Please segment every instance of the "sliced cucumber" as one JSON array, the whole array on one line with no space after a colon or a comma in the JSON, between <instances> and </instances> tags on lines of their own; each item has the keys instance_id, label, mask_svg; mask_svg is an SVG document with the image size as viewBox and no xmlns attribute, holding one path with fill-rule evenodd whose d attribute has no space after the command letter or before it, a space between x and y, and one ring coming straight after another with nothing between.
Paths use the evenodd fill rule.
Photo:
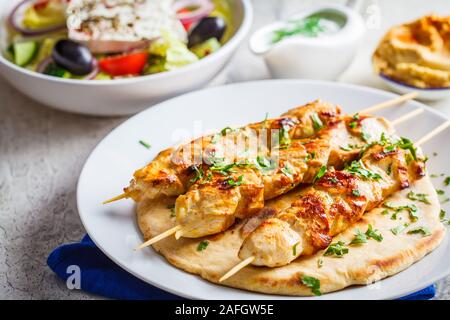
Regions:
<instances>
[{"instance_id":1,"label":"sliced cucumber","mask_svg":"<svg viewBox=\"0 0 450 320\"><path fill-rule=\"evenodd\" d=\"M221 45L219 41L215 38L211 38L197 45L196 45L189 49L198 57L200 59L220 49Z\"/></svg>"},{"instance_id":2,"label":"sliced cucumber","mask_svg":"<svg viewBox=\"0 0 450 320\"><path fill-rule=\"evenodd\" d=\"M33 41L29 41L25 42L19 42L14 44L13 46L14 58L14 62L18 65L23 67L24 66L31 62L37 51L38 46L37 42Z\"/></svg>"}]
</instances>

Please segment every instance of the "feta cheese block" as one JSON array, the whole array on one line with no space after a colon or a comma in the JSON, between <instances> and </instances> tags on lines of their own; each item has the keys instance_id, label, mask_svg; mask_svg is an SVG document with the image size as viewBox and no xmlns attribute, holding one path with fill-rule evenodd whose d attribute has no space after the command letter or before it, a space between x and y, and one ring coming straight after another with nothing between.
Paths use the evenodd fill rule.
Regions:
<instances>
[{"instance_id":1,"label":"feta cheese block","mask_svg":"<svg viewBox=\"0 0 450 320\"><path fill-rule=\"evenodd\" d=\"M176 17L176 13L172 7L174 0L71 0L67 9L67 19L68 35L70 39L85 44L94 53L111 53L128 51L136 48L145 47L150 41L160 37L162 31L168 31L184 42L187 42L187 34L181 23Z\"/></svg>"}]
</instances>

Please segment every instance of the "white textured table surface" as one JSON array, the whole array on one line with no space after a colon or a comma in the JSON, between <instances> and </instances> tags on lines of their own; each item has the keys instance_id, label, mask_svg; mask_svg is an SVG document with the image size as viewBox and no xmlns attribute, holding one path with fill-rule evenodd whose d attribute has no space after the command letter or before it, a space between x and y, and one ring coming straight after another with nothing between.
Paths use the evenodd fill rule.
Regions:
<instances>
[{"instance_id":1,"label":"white textured table surface","mask_svg":"<svg viewBox=\"0 0 450 320\"><path fill-rule=\"evenodd\" d=\"M68 290L65 284L56 277L46 265L46 258L53 248L60 244L80 240L85 233L77 214L75 195L77 179L85 159L103 136L125 119L121 118L96 118L74 115L51 110L28 99L0 79L0 299L88 299L97 297L75 290ZM371 11L367 6L380 9L380 27L368 31L364 44L354 62L339 81L361 84L386 89L371 72L370 55L382 35L390 25L413 19L428 13L450 14L449 0L380 0L365 2L359 9L367 19ZM215 84L263 79L270 78L262 61L253 57L244 43L224 72L216 79ZM254 0L255 17L254 29L279 18L283 18L316 1L284 0ZM438 283L438 299L450 299L450 277ZM436 109L450 116L450 100L432 104Z\"/></svg>"}]
</instances>

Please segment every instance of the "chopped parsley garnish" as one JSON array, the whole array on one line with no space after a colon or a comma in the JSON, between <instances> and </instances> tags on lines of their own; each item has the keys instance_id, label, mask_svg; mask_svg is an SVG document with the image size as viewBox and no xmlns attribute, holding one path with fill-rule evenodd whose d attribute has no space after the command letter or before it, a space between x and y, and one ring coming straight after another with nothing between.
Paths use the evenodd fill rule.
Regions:
<instances>
[{"instance_id":1,"label":"chopped parsley garnish","mask_svg":"<svg viewBox=\"0 0 450 320\"><path fill-rule=\"evenodd\" d=\"M357 145L351 144L346 145L348 146L340 146L340 149L344 151L351 151L355 149L362 148Z\"/></svg>"},{"instance_id":2,"label":"chopped parsley garnish","mask_svg":"<svg viewBox=\"0 0 450 320\"><path fill-rule=\"evenodd\" d=\"M371 140L371 135L368 133L363 129L361 131L361 137L365 142L369 142L370 138Z\"/></svg>"},{"instance_id":3,"label":"chopped parsley garnish","mask_svg":"<svg viewBox=\"0 0 450 320\"><path fill-rule=\"evenodd\" d=\"M337 184L338 183L338 179L334 177L330 177L332 178L329 178L329 181L334 184Z\"/></svg>"},{"instance_id":4,"label":"chopped parsley garnish","mask_svg":"<svg viewBox=\"0 0 450 320\"><path fill-rule=\"evenodd\" d=\"M445 191L440 189L436 189L436 193L439 195L444 195L445 193Z\"/></svg>"},{"instance_id":5,"label":"chopped parsley garnish","mask_svg":"<svg viewBox=\"0 0 450 320\"><path fill-rule=\"evenodd\" d=\"M398 148L397 147L396 145L388 145L390 146L385 146L387 147L383 148L383 153L386 154L394 151Z\"/></svg>"},{"instance_id":6,"label":"chopped parsley garnish","mask_svg":"<svg viewBox=\"0 0 450 320\"><path fill-rule=\"evenodd\" d=\"M317 296L319 296L322 294L320 290L320 280L319 280L316 278L309 276L303 275L301 279L301 283L309 288L311 288L312 293Z\"/></svg>"},{"instance_id":7,"label":"chopped parsley garnish","mask_svg":"<svg viewBox=\"0 0 450 320\"><path fill-rule=\"evenodd\" d=\"M211 181L212 179L212 172L208 172L205 178L204 176L203 179L200 183L201 184L205 184Z\"/></svg>"},{"instance_id":8,"label":"chopped parsley garnish","mask_svg":"<svg viewBox=\"0 0 450 320\"><path fill-rule=\"evenodd\" d=\"M195 172L195 176L192 178L190 180L191 183L195 183L196 182L204 177L204 172L202 167L194 165L192 168L193 168Z\"/></svg>"},{"instance_id":9,"label":"chopped parsley garnish","mask_svg":"<svg viewBox=\"0 0 450 320\"><path fill-rule=\"evenodd\" d=\"M219 135L221 134L215 134L211 139L211 143L214 144L216 144L219 140L221 136Z\"/></svg>"},{"instance_id":10,"label":"chopped parsley garnish","mask_svg":"<svg viewBox=\"0 0 450 320\"><path fill-rule=\"evenodd\" d=\"M139 143L146 148L149 149L151 148L151 145L145 141L143 140L139 140Z\"/></svg>"},{"instance_id":11,"label":"chopped parsley garnish","mask_svg":"<svg viewBox=\"0 0 450 320\"><path fill-rule=\"evenodd\" d=\"M387 215L389 213L388 209L384 209L381 213L383 215Z\"/></svg>"},{"instance_id":12,"label":"chopped parsley garnish","mask_svg":"<svg viewBox=\"0 0 450 320\"><path fill-rule=\"evenodd\" d=\"M167 205L167 209L170 209L171 212L170 217L174 217L176 216L175 209L175 205L173 204L169 205Z\"/></svg>"},{"instance_id":13,"label":"chopped parsley garnish","mask_svg":"<svg viewBox=\"0 0 450 320\"><path fill-rule=\"evenodd\" d=\"M353 121L349 123L349 127L352 129L356 128L358 124L357 121Z\"/></svg>"},{"instance_id":14,"label":"chopped parsley garnish","mask_svg":"<svg viewBox=\"0 0 450 320\"><path fill-rule=\"evenodd\" d=\"M317 267L320 268L323 266L323 261L320 257L317 261Z\"/></svg>"},{"instance_id":15,"label":"chopped parsley garnish","mask_svg":"<svg viewBox=\"0 0 450 320\"><path fill-rule=\"evenodd\" d=\"M358 197L362 195L361 194L359 190L357 189L353 189L352 192L353 195Z\"/></svg>"},{"instance_id":16,"label":"chopped parsley garnish","mask_svg":"<svg viewBox=\"0 0 450 320\"><path fill-rule=\"evenodd\" d=\"M282 125L281 130L280 128L279 144L280 148L286 148L290 146L291 144L291 139L289 133L291 127L288 125Z\"/></svg>"},{"instance_id":17,"label":"chopped parsley garnish","mask_svg":"<svg viewBox=\"0 0 450 320\"><path fill-rule=\"evenodd\" d=\"M326 30L321 24L321 17L314 15L308 17L301 20L292 21L290 27L282 28L274 31L274 34L272 39L272 43L276 43L288 37L296 35L303 35L307 37L317 37L319 33L320 33Z\"/></svg>"},{"instance_id":18,"label":"chopped parsley garnish","mask_svg":"<svg viewBox=\"0 0 450 320\"><path fill-rule=\"evenodd\" d=\"M313 122L313 126L316 131L317 131L324 127L323 123L317 113L313 113L311 116L312 122Z\"/></svg>"},{"instance_id":19,"label":"chopped parsley garnish","mask_svg":"<svg viewBox=\"0 0 450 320\"><path fill-rule=\"evenodd\" d=\"M326 166L322 166L319 170L315 177L314 176L313 183L314 183L318 180L324 176L327 171L327 167Z\"/></svg>"},{"instance_id":20,"label":"chopped parsley garnish","mask_svg":"<svg viewBox=\"0 0 450 320\"><path fill-rule=\"evenodd\" d=\"M209 243L207 240L204 240L200 242L197 247L197 251L202 251L206 249L208 247Z\"/></svg>"},{"instance_id":21,"label":"chopped parsley garnish","mask_svg":"<svg viewBox=\"0 0 450 320\"><path fill-rule=\"evenodd\" d=\"M275 169L276 165L275 161L264 156L258 155L255 162L255 167L260 171L264 173L268 171Z\"/></svg>"},{"instance_id":22,"label":"chopped parsley garnish","mask_svg":"<svg viewBox=\"0 0 450 320\"><path fill-rule=\"evenodd\" d=\"M226 176L235 171L232 169L238 166L238 164L236 163L225 164L223 163L214 163L210 168L211 171L214 171Z\"/></svg>"},{"instance_id":23,"label":"chopped parsley garnish","mask_svg":"<svg viewBox=\"0 0 450 320\"><path fill-rule=\"evenodd\" d=\"M225 128L221 130L222 137L223 136L224 136L229 132L235 131L230 127L225 127Z\"/></svg>"},{"instance_id":24,"label":"chopped parsley garnish","mask_svg":"<svg viewBox=\"0 0 450 320\"><path fill-rule=\"evenodd\" d=\"M350 243L351 245L354 244L359 244L366 243L368 239L373 239L379 242L383 240L382 234L378 233L377 234L378 230L373 230L373 228L371 224L369 224L368 227L367 231L363 234L359 229L357 230L356 231L355 237L353 239Z\"/></svg>"},{"instance_id":25,"label":"chopped parsley garnish","mask_svg":"<svg viewBox=\"0 0 450 320\"><path fill-rule=\"evenodd\" d=\"M324 256L335 256L340 258L342 257L349 252L349 249L346 247L344 242L340 241L337 242L332 244L327 248L327 249L324 254Z\"/></svg>"},{"instance_id":26,"label":"chopped parsley garnish","mask_svg":"<svg viewBox=\"0 0 450 320\"><path fill-rule=\"evenodd\" d=\"M418 220L418 214L417 216L418 207L413 204L401 206L395 206L391 203L389 202L385 202L384 205L386 207L395 211L395 212L391 218L392 220L396 220L396 214L404 210L408 211L410 219L414 222Z\"/></svg>"},{"instance_id":27,"label":"chopped parsley garnish","mask_svg":"<svg viewBox=\"0 0 450 320\"><path fill-rule=\"evenodd\" d=\"M449 186L450 184L450 176L447 176L444 181L445 186Z\"/></svg>"},{"instance_id":28,"label":"chopped parsley garnish","mask_svg":"<svg viewBox=\"0 0 450 320\"><path fill-rule=\"evenodd\" d=\"M440 211L439 217L441 222L445 224L450 225L450 220L449 220L445 218L446 216L446 210L445 212L442 208Z\"/></svg>"},{"instance_id":29,"label":"chopped parsley garnish","mask_svg":"<svg viewBox=\"0 0 450 320\"><path fill-rule=\"evenodd\" d=\"M294 257L295 256L297 255L297 247L299 243L298 242L294 245L293 245L292 249Z\"/></svg>"},{"instance_id":30,"label":"chopped parsley garnish","mask_svg":"<svg viewBox=\"0 0 450 320\"><path fill-rule=\"evenodd\" d=\"M237 179L237 180L232 179L234 178L229 178L227 181L228 185L232 186L233 187L240 186L243 182L243 175L240 175Z\"/></svg>"},{"instance_id":31,"label":"chopped parsley garnish","mask_svg":"<svg viewBox=\"0 0 450 320\"><path fill-rule=\"evenodd\" d=\"M393 234L396 235L397 235L403 232L409 225L408 223L404 223L403 225L400 225L394 228L392 228L390 229Z\"/></svg>"},{"instance_id":32,"label":"chopped parsley garnish","mask_svg":"<svg viewBox=\"0 0 450 320\"><path fill-rule=\"evenodd\" d=\"M420 193L415 193L412 191L411 191L407 194L407 198L414 201L418 201L422 202L426 204L431 204L431 203L428 198L428 194Z\"/></svg>"},{"instance_id":33,"label":"chopped parsley garnish","mask_svg":"<svg viewBox=\"0 0 450 320\"><path fill-rule=\"evenodd\" d=\"M288 177L288 178L293 179L293 172L291 168L287 165L285 165L282 169L281 167L281 172Z\"/></svg>"},{"instance_id":34,"label":"chopped parsley garnish","mask_svg":"<svg viewBox=\"0 0 450 320\"><path fill-rule=\"evenodd\" d=\"M402 137L397 143L397 146L405 150L409 150L414 160L417 161L417 150L412 141L406 138Z\"/></svg>"},{"instance_id":35,"label":"chopped parsley garnish","mask_svg":"<svg viewBox=\"0 0 450 320\"><path fill-rule=\"evenodd\" d=\"M383 240L383 236L377 231L379 230L373 230L373 228L371 224L369 224L366 233L365 233L368 238L371 238L377 241L377 242L381 242Z\"/></svg>"},{"instance_id":36,"label":"chopped parsley garnish","mask_svg":"<svg viewBox=\"0 0 450 320\"><path fill-rule=\"evenodd\" d=\"M419 233L423 235L424 237L432 235L431 234L431 233L427 227L423 226L418 226L420 227L417 227L408 231L408 234L419 234Z\"/></svg>"},{"instance_id":37,"label":"chopped parsley garnish","mask_svg":"<svg viewBox=\"0 0 450 320\"><path fill-rule=\"evenodd\" d=\"M392 164L389 164L389 165L386 172L389 177L392 173Z\"/></svg>"},{"instance_id":38,"label":"chopped parsley garnish","mask_svg":"<svg viewBox=\"0 0 450 320\"><path fill-rule=\"evenodd\" d=\"M352 245L358 244L362 244L367 242L367 237L365 233L362 233L359 229L355 231L357 232L356 233L354 237L350 243Z\"/></svg>"},{"instance_id":39,"label":"chopped parsley garnish","mask_svg":"<svg viewBox=\"0 0 450 320\"><path fill-rule=\"evenodd\" d=\"M365 168L363 162L360 160L356 161L355 159L345 170L353 174L357 175L366 179L378 180L383 178L378 173L374 173Z\"/></svg>"},{"instance_id":40,"label":"chopped parsley garnish","mask_svg":"<svg viewBox=\"0 0 450 320\"><path fill-rule=\"evenodd\" d=\"M352 150L350 146L349 145L347 146L340 146L340 149L344 151L351 151Z\"/></svg>"}]
</instances>

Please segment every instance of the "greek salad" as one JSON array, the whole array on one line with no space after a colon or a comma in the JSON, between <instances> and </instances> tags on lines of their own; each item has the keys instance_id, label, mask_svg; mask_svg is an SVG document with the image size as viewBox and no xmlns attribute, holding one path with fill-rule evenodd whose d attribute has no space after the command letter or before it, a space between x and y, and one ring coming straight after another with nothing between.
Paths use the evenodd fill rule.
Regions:
<instances>
[{"instance_id":1,"label":"greek salad","mask_svg":"<svg viewBox=\"0 0 450 320\"><path fill-rule=\"evenodd\" d=\"M21 67L50 76L73 79L96 80L109 80L126 77L134 77L174 70L195 62L216 51L232 36L230 7L227 0L41 0L26 0L19 3L9 15L8 45L4 53L9 60Z\"/></svg>"}]
</instances>

